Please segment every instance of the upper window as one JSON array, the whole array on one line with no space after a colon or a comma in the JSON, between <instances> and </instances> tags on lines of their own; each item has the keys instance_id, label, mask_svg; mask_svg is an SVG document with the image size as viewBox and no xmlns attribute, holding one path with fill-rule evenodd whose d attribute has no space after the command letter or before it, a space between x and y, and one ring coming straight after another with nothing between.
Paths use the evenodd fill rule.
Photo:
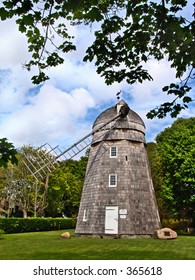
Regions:
<instances>
[{"instance_id":1,"label":"upper window","mask_svg":"<svg viewBox=\"0 0 195 280\"><path fill-rule=\"evenodd\" d=\"M112 158L113 157L117 157L118 151L117 147L113 146L111 147L110 148L110 157Z\"/></svg>"},{"instance_id":2,"label":"upper window","mask_svg":"<svg viewBox=\"0 0 195 280\"><path fill-rule=\"evenodd\" d=\"M109 187L116 187L117 185L117 174L110 174L109 177Z\"/></svg>"}]
</instances>

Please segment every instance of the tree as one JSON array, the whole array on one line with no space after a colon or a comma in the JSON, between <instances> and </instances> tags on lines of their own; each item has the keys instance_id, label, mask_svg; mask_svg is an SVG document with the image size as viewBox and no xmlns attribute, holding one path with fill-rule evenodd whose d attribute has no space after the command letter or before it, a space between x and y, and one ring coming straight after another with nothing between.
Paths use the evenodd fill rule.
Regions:
<instances>
[{"instance_id":1,"label":"tree","mask_svg":"<svg viewBox=\"0 0 195 280\"><path fill-rule=\"evenodd\" d=\"M160 155L158 151L158 146L157 144L153 142L149 142L148 144L147 142L147 152L151 170L151 174L157 202L159 212L161 219L166 219L171 218L174 212L169 203L167 203L166 195L164 193L163 182L163 178L162 165Z\"/></svg>"},{"instance_id":2,"label":"tree","mask_svg":"<svg viewBox=\"0 0 195 280\"><path fill-rule=\"evenodd\" d=\"M34 153L35 149L31 147L23 146L20 150L17 155L17 159L18 163L17 165L8 164L5 170L2 166L0 169L0 200L3 200L5 209L7 210L8 216L12 214L19 215L17 210L22 211L23 217L27 217L28 213L33 213L35 217L40 210L42 204L43 196L43 185L41 182L37 183L26 166L23 161L23 153L31 155L31 161L35 160Z\"/></svg>"},{"instance_id":3,"label":"tree","mask_svg":"<svg viewBox=\"0 0 195 280\"><path fill-rule=\"evenodd\" d=\"M73 216L77 216L80 202L85 175L86 168L87 164L87 157L82 156L79 160L67 160L63 165L50 175L49 182L49 186L47 192L46 207L45 211L46 215L53 216L61 216L63 212L67 217Z\"/></svg>"},{"instance_id":4,"label":"tree","mask_svg":"<svg viewBox=\"0 0 195 280\"><path fill-rule=\"evenodd\" d=\"M27 217L27 215L42 216L46 216L44 215L55 217L60 215L61 217L63 211L68 216L76 216L78 211L88 158L87 157L88 155L86 151L86 156L82 156L79 160L69 160L60 163L61 167L53 163L53 166L56 170L49 174L43 173L45 176L49 175L48 185L44 181L39 181L32 176L32 173L42 166L46 161L49 162L53 159L53 155L48 154L47 150L42 148L38 150L30 146L23 146L18 152L17 156L18 160L18 165L14 166L9 163L6 169L0 167L0 202L3 202L5 210L7 210L8 216L13 215L18 215L17 209L23 212L23 217ZM24 163L24 158L26 162L31 162L30 167Z\"/></svg>"},{"instance_id":5,"label":"tree","mask_svg":"<svg viewBox=\"0 0 195 280\"><path fill-rule=\"evenodd\" d=\"M7 138L3 138L1 139L0 140L0 167L4 167L6 168L8 164L8 162L11 162L13 164L17 164L18 162L17 156L17 151L13 145L12 143L8 142Z\"/></svg>"},{"instance_id":6,"label":"tree","mask_svg":"<svg viewBox=\"0 0 195 280\"><path fill-rule=\"evenodd\" d=\"M48 187L49 175L51 173L51 169L55 169L58 165L57 163L52 163L53 159L54 161L55 155L51 153L48 153L48 151L45 146L44 144L43 146L37 149L34 148L30 146L24 146L20 151L21 154L23 158L23 162L25 162L25 166L36 181L35 186L34 212L35 217L38 210L40 216L43 217L44 215L45 206L46 202L46 196ZM37 200L40 195L41 192L42 200L41 205ZM47 168L42 168L44 166Z\"/></svg>"},{"instance_id":7,"label":"tree","mask_svg":"<svg viewBox=\"0 0 195 280\"><path fill-rule=\"evenodd\" d=\"M18 214L18 210L22 211L23 215L23 217L27 217L27 212L31 211L32 210L31 199L33 195L32 188L32 181L31 181L25 177L22 173L20 163L16 166L8 165L8 167L4 170L2 167L0 170L0 196L3 201L4 201L4 207L7 212L8 216L8 217L13 214Z\"/></svg>"},{"instance_id":8,"label":"tree","mask_svg":"<svg viewBox=\"0 0 195 280\"><path fill-rule=\"evenodd\" d=\"M163 180L162 192L163 192L168 204L172 210L173 208L176 216L180 218L185 217L194 217L195 201L195 118L191 118L187 119L180 118L175 121L171 127L167 128L156 137L157 144L162 166Z\"/></svg>"},{"instance_id":9,"label":"tree","mask_svg":"<svg viewBox=\"0 0 195 280\"><path fill-rule=\"evenodd\" d=\"M169 112L173 118L177 116L181 110L187 108L189 103L193 101L189 93L195 73L194 69L195 65L195 22L194 5L193 1L179 0L162 0L161 2L144 0L101 0L97 1L93 0L78 1L72 0L49 0L45 1L37 0L4 0L0 12L0 20L4 20L15 17L20 31L26 35L28 42L28 49L32 54L32 59L24 65L30 71L33 66L38 67L38 74L32 77L32 80L35 84L43 82L49 78L45 72L48 67L56 66L64 62L64 54L71 51L75 51L76 47L73 42L73 37L69 35L68 31L67 22L75 25L84 24L90 26L95 23L100 27L94 32L95 38L93 44L86 49L86 56L82 59L85 61L94 61L97 68L97 73L104 77L107 85L117 82L125 81L130 84L147 80L153 80L145 65L152 58L159 61L165 58L170 62L170 66L176 70L175 78L178 78L178 83L172 83L163 87L163 91L174 96L172 101L163 103L158 107L152 110L147 114L148 118L152 118L156 116L162 118ZM186 8L191 11L191 15L186 16L185 12Z\"/></svg>"}]
</instances>

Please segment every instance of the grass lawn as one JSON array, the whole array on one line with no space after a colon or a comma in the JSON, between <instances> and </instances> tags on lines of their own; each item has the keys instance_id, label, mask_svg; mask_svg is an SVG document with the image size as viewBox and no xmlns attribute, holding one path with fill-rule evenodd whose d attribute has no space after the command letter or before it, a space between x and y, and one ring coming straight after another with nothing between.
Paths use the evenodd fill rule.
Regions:
<instances>
[{"instance_id":1,"label":"grass lawn","mask_svg":"<svg viewBox=\"0 0 195 280\"><path fill-rule=\"evenodd\" d=\"M79 260L195 260L195 236L180 236L174 240L161 240L144 238L132 239L104 239L81 237L79 238L74 236L74 230L69 230L72 236L70 239L61 239L60 234L64 231L37 232L33 233L11 234L5 234L0 237L0 259L3 260Z\"/></svg>"}]
</instances>

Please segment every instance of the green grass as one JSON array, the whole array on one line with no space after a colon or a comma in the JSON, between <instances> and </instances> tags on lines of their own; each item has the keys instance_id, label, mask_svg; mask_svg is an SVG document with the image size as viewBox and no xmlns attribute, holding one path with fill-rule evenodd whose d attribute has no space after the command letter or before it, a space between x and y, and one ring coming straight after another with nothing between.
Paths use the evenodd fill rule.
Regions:
<instances>
[{"instance_id":1,"label":"green grass","mask_svg":"<svg viewBox=\"0 0 195 280\"><path fill-rule=\"evenodd\" d=\"M60 234L64 231L37 232L33 233L11 234L5 234L0 237L0 259L3 260L78 260L191 260L195 260L195 236L180 236L174 240L161 240L144 238L132 239L104 239L81 237L79 238L74 236L74 230L69 230L72 236L70 239L61 239Z\"/></svg>"}]
</instances>

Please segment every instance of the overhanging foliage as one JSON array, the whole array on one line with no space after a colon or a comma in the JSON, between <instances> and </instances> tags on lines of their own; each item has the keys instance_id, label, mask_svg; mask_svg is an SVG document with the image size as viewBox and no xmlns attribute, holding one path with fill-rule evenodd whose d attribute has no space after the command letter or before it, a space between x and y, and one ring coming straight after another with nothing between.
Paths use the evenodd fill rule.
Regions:
<instances>
[{"instance_id":1,"label":"overhanging foliage","mask_svg":"<svg viewBox=\"0 0 195 280\"><path fill-rule=\"evenodd\" d=\"M84 61L94 61L97 69L97 73L104 77L105 81L108 85L117 82L125 81L130 84L147 80L153 80L146 67L146 63L151 59L159 61L165 58L170 62L170 66L176 70L175 78L178 78L178 83L172 83L163 87L163 91L174 96L172 102L166 102L155 108L147 114L148 118L158 117L163 118L169 112L173 118L177 116L181 110L187 108L189 103L194 100L189 93L192 87L192 83L194 78L195 56L195 20L194 5L193 1L179 0L163 0L160 2L143 0L139 1L135 0L101 0L97 1L93 0L80 1L68 0L49 0L45 1L35 0L5 0L0 10L0 20L4 20L15 17L20 31L26 35L28 42L28 49L32 56L31 60L24 65L30 71L32 67L38 67L38 74L32 77L32 81L37 84L49 79L46 70L49 67L55 67L64 62L64 54L71 51L75 51L76 47L73 42L73 38L69 33L68 24L76 25L83 24L91 26L94 23L98 23L100 27L94 32L95 38L93 44L87 48ZM186 15L186 9L191 13Z\"/></svg>"}]
</instances>

